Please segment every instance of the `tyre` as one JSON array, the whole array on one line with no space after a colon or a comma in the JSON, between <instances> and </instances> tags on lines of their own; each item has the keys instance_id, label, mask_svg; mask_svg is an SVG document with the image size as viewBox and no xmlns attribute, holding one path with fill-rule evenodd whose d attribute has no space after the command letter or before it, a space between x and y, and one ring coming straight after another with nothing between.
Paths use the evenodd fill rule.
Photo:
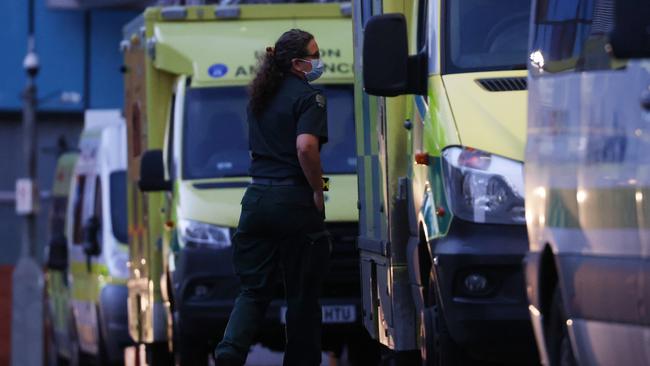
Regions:
<instances>
[{"instance_id":1,"label":"tyre","mask_svg":"<svg viewBox=\"0 0 650 366\"><path fill-rule=\"evenodd\" d=\"M45 354L47 358L45 365L50 366L57 366L61 365L61 362L58 349L56 342L55 334L53 326L53 320L49 310L45 310L45 315L44 330L46 351ZM47 300L45 303L47 307Z\"/></svg>"},{"instance_id":2,"label":"tyre","mask_svg":"<svg viewBox=\"0 0 650 366\"><path fill-rule=\"evenodd\" d=\"M184 341L179 341L175 343L175 351L176 365L181 366L208 366L209 351L207 347L203 347L191 339Z\"/></svg>"},{"instance_id":3,"label":"tyre","mask_svg":"<svg viewBox=\"0 0 650 366\"><path fill-rule=\"evenodd\" d=\"M546 345L549 355L549 361L551 366L577 366L578 364L573 352L566 323L568 318L564 305L559 287L556 287L553 295L552 306L550 310L549 319L545 331L545 339Z\"/></svg>"},{"instance_id":4,"label":"tyre","mask_svg":"<svg viewBox=\"0 0 650 366\"><path fill-rule=\"evenodd\" d=\"M381 357L381 345L369 335L365 329L363 329L356 334L356 336L350 339L347 344L347 358L350 365L355 366L378 365Z\"/></svg>"},{"instance_id":5,"label":"tyre","mask_svg":"<svg viewBox=\"0 0 650 366\"><path fill-rule=\"evenodd\" d=\"M435 285L433 272L430 273L427 294L425 297L425 307L421 313L420 330L420 346L421 364L424 366L441 366L460 365L464 364L458 347L449 334L445 320L443 315L442 308L439 304L439 299Z\"/></svg>"},{"instance_id":6,"label":"tyre","mask_svg":"<svg viewBox=\"0 0 650 366\"><path fill-rule=\"evenodd\" d=\"M167 342L158 342L156 343L146 344L145 349L147 364L149 366L173 366L174 364L173 356L169 350Z\"/></svg>"},{"instance_id":7,"label":"tyre","mask_svg":"<svg viewBox=\"0 0 650 366\"><path fill-rule=\"evenodd\" d=\"M180 316L176 311L173 317L173 326L174 356L177 366L207 366L210 354L210 350L206 342L201 342L200 340L193 338L182 331L179 320Z\"/></svg>"}]
</instances>

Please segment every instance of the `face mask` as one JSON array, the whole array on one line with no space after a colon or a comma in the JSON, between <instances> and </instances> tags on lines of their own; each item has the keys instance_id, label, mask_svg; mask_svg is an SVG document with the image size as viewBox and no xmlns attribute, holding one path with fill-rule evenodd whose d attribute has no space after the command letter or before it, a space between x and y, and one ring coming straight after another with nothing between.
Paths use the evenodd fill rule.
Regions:
<instances>
[{"instance_id":1,"label":"face mask","mask_svg":"<svg viewBox=\"0 0 650 366\"><path fill-rule=\"evenodd\" d=\"M321 59L314 59L310 60L301 60L305 62L310 62L312 66L312 68L310 72L304 72L306 79L310 82L314 81L321 77L324 71L324 64Z\"/></svg>"}]
</instances>

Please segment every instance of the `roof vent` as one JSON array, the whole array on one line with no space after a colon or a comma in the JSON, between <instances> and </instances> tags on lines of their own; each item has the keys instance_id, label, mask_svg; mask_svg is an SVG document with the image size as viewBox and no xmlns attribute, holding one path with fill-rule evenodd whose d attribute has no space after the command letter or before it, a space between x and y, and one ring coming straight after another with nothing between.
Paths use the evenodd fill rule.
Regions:
<instances>
[{"instance_id":1,"label":"roof vent","mask_svg":"<svg viewBox=\"0 0 650 366\"><path fill-rule=\"evenodd\" d=\"M237 5L220 5L215 8L215 17L225 19L230 19L239 18L241 15L241 8Z\"/></svg>"},{"instance_id":2,"label":"roof vent","mask_svg":"<svg viewBox=\"0 0 650 366\"><path fill-rule=\"evenodd\" d=\"M341 14L346 17L351 17L352 15L352 6L350 2L346 2L341 4L340 7Z\"/></svg>"},{"instance_id":3,"label":"roof vent","mask_svg":"<svg viewBox=\"0 0 650 366\"><path fill-rule=\"evenodd\" d=\"M511 78L502 78L480 79L476 80L483 88L491 92L516 91L522 91L527 90L527 79L524 77L513 77Z\"/></svg>"},{"instance_id":4,"label":"roof vent","mask_svg":"<svg viewBox=\"0 0 650 366\"><path fill-rule=\"evenodd\" d=\"M186 18L187 16L187 10L185 7L181 6L168 6L170 7L166 7L161 10L161 15L163 20L182 20Z\"/></svg>"}]
</instances>

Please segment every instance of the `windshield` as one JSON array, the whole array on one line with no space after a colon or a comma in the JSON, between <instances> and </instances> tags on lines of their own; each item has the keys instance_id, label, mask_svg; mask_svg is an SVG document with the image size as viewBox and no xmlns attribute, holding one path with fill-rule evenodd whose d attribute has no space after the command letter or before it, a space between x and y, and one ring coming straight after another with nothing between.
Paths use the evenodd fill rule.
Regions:
<instances>
[{"instance_id":1,"label":"windshield","mask_svg":"<svg viewBox=\"0 0 650 366\"><path fill-rule=\"evenodd\" d=\"M112 229L114 237L121 243L126 244L128 240L127 235L127 210L126 206L127 202L127 195L126 191L127 187L126 175L126 171L122 170L111 173L109 178L110 182L110 205Z\"/></svg>"},{"instance_id":2,"label":"windshield","mask_svg":"<svg viewBox=\"0 0 650 366\"><path fill-rule=\"evenodd\" d=\"M444 53L444 65L445 73L452 73L520 69L526 68L530 10L530 0L447 0L446 4L446 21Z\"/></svg>"},{"instance_id":3,"label":"windshield","mask_svg":"<svg viewBox=\"0 0 650 366\"><path fill-rule=\"evenodd\" d=\"M246 109L248 98L245 87L220 87L218 88L192 88L187 91L185 105L185 120L183 138L183 179L198 179L228 177L248 176L250 163ZM351 85L342 86L326 85L317 87L322 88L328 102L328 126L329 142L323 146L321 154L325 174L343 174L356 173L356 163L353 89Z\"/></svg>"}]
</instances>

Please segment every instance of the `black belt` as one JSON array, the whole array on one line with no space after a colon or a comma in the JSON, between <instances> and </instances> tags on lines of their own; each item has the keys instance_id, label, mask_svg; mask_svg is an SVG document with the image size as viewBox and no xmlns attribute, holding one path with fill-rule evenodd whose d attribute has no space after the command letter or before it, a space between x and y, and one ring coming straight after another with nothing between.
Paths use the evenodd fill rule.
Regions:
<instances>
[{"instance_id":1,"label":"black belt","mask_svg":"<svg viewBox=\"0 0 650 366\"><path fill-rule=\"evenodd\" d=\"M252 184L260 185L275 186L307 186L308 182L304 179L295 178L289 177L291 178L266 178L252 177Z\"/></svg>"}]
</instances>

